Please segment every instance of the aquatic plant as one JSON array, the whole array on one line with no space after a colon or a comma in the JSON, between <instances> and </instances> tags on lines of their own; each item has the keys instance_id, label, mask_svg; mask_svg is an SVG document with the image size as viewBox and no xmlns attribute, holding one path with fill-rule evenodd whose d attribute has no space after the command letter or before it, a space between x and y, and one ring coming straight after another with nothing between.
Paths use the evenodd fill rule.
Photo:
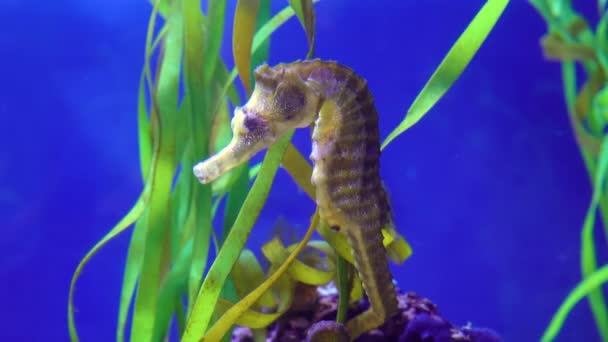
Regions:
<instances>
[{"instance_id":1,"label":"aquatic plant","mask_svg":"<svg viewBox=\"0 0 608 342\"><path fill-rule=\"evenodd\" d=\"M601 216L605 234L608 239L608 193L606 189L606 171L608 167L608 140L606 134L608 119L608 14L605 0L598 0L597 7L600 18L595 28L590 27L588 21L572 7L571 0L530 0L531 4L538 10L547 23L548 32L541 40L542 49L546 59L559 61L561 65L563 87L570 123L593 187L593 194L582 226L580 256L582 279L566 298L553 317L542 338L543 341L551 341L558 335L570 311L580 299L587 297L599 333L603 341L608 341L608 309L601 286L608 281L608 264L598 269L598 261L596 255L596 245L600 245L594 238L597 210ZM580 77L576 67L577 62L581 67L583 85L579 90L577 81Z\"/></svg>"},{"instance_id":2,"label":"aquatic plant","mask_svg":"<svg viewBox=\"0 0 608 342\"><path fill-rule=\"evenodd\" d=\"M291 306L298 282L317 286L335 280L341 292L338 317L348 303L360 299L362 295L360 281L347 282L349 265L353 263L351 248L344 235L334 231L314 213L308 230L299 243L286 247L277 238L264 245L262 252L271 264L265 274L253 253L244 247L248 236L266 200L278 168L281 164L300 187L314 200L314 190L310 183L312 168L290 141L293 131L288 132L270 147L261 163L252 166L245 162L226 173L211 185L201 185L190 169L194 164L226 146L231 136L229 107L241 105L241 92L233 82L238 75L247 96L252 92L252 69L267 59L271 34L287 20L295 14L304 28L309 48L306 58L314 56L314 9L312 0L289 0L289 7L270 17L270 0L238 0L234 14L232 44L235 68L230 71L219 53L223 36L226 1L210 0L203 12L200 0L154 0L150 18L138 102L139 145L140 163L144 186L140 197L129 211L85 256L77 267L71 282L68 307L69 330L72 341L78 340L73 307L75 285L85 265L102 247L123 231L134 226L126 262L118 315L117 340L124 341L130 305L134 300L130 336L131 341L158 341L167 338L174 319L182 341L218 341L228 336L231 328L236 324L253 328L258 339L263 338L264 329ZM450 50L408 111L404 119L384 141L382 148L421 119L459 77L491 30L506 6L509 0L488 0ZM411 252L407 243L391 226L383 228L383 243L391 259L401 263ZM323 252L325 259L307 265L295 257L306 247ZM221 232L215 233L212 222L221 201L226 202ZM325 241L309 241L316 228ZM215 248L216 256L206 272L210 249Z\"/></svg>"}]
</instances>

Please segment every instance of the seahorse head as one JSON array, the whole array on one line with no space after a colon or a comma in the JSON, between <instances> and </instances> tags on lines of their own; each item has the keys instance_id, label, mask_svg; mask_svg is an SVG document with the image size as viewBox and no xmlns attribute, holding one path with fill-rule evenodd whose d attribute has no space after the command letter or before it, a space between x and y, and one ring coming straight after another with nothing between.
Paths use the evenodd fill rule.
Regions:
<instances>
[{"instance_id":1,"label":"seahorse head","mask_svg":"<svg viewBox=\"0 0 608 342\"><path fill-rule=\"evenodd\" d=\"M316 117L321 99L318 93L306 83L305 79L292 64L280 65L272 68L264 64L255 69L254 76L256 84L249 101L243 106L235 108L231 125L233 137L229 145L212 157L194 166L194 173L203 184L211 182L229 170L252 157L256 153L271 145L280 137L291 129L308 126Z\"/></svg>"}]
</instances>

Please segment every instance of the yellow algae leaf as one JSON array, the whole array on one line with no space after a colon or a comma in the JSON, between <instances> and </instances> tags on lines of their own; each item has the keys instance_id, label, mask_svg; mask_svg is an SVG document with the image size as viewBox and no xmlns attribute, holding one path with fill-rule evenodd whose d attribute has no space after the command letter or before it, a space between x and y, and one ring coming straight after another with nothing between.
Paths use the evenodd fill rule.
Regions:
<instances>
[{"instance_id":1,"label":"yellow algae leaf","mask_svg":"<svg viewBox=\"0 0 608 342\"><path fill-rule=\"evenodd\" d=\"M260 7L260 0L238 0L234 17L232 46L235 63L241 80L248 94L252 92L251 79L251 54L253 38L255 31L257 14Z\"/></svg>"},{"instance_id":2,"label":"yellow algae leaf","mask_svg":"<svg viewBox=\"0 0 608 342\"><path fill-rule=\"evenodd\" d=\"M289 277L282 277L296 259L297 255L302 251L311 237L319 221L318 212L314 213L310 226L306 233L298 245L281 265L262 284L236 304L226 311L222 316L208 332L203 339L207 341L219 341L226 333L245 312L258 301L260 297L272 287L278 280L289 281ZM287 297L291 296L291 290L289 285L278 286L284 292L282 297ZM280 301L280 306L278 313L286 311L291 303L290 301Z\"/></svg>"}]
</instances>

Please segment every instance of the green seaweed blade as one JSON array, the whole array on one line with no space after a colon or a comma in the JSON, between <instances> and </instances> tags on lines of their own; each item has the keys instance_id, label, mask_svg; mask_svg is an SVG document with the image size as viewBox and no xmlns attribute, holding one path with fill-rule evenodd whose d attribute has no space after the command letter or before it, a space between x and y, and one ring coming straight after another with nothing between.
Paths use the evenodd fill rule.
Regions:
<instances>
[{"instance_id":1,"label":"green seaweed blade","mask_svg":"<svg viewBox=\"0 0 608 342\"><path fill-rule=\"evenodd\" d=\"M184 4L182 9L184 18L184 66L185 98L184 103L188 104L187 110L190 116L192 124L190 133L191 143L190 156L186 159L205 158L209 155L210 135L210 128L214 118L209 101L213 98L213 87L204 85L205 75L212 70L205 70L204 52L207 47L205 43L204 27L213 34L221 34L221 29L209 29L209 22L205 21L202 13L200 0L183 0ZM192 165L183 165L189 174L190 184L193 190L190 208L193 232L193 250L188 282L188 295L189 313L193 301L199 288L207 262L212 227L211 212L211 186L199 184L189 170ZM217 39L217 37L208 37L207 42Z\"/></svg>"},{"instance_id":2,"label":"green seaweed blade","mask_svg":"<svg viewBox=\"0 0 608 342\"><path fill-rule=\"evenodd\" d=\"M155 185L150 196L150 205L148 215L148 226L141 274L137 287L131 334L131 341L152 341L156 316L158 295L161 283L162 265L162 257L165 247L164 240L170 227L169 208L172 181L176 167L174 154L175 150L175 130L177 117L176 112L178 100L180 73L180 66L182 55L182 42L180 29L171 27L181 25L181 17L170 15L168 19L169 30L162 55L159 61L160 66L155 94L152 96L153 112L159 119L158 128L158 138L156 142L159 146L159 154L153 181ZM170 12L178 11L177 2L172 4Z\"/></svg>"},{"instance_id":3,"label":"green seaweed blade","mask_svg":"<svg viewBox=\"0 0 608 342\"><path fill-rule=\"evenodd\" d=\"M608 316L606 310L605 300L599 285L591 286L586 283L597 272L597 264L593 236L593 230L596 221L595 218L601 196L606 184L606 172L608 169L608 138L604 138L597 167L594 186L593 196L586 215L581 234L581 266L584 278L577 288L582 287L589 299L596 323L602 336L602 340L606 341L605 330L608 329ZM576 290L567 297L554 316L551 322L542 337L542 341L552 341L557 335L561 329L566 317L574 305L580 298L580 294L582 290ZM595 280L591 283L595 284Z\"/></svg>"},{"instance_id":4,"label":"green seaweed blade","mask_svg":"<svg viewBox=\"0 0 608 342\"><path fill-rule=\"evenodd\" d=\"M570 312L578 302L593 291L597 291L604 284L608 283L608 265L606 265L590 274L583 280L570 292L553 317L548 327L541 338L541 342L551 342L556 338Z\"/></svg>"},{"instance_id":5,"label":"green seaweed blade","mask_svg":"<svg viewBox=\"0 0 608 342\"><path fill-rule=\"evenodd\" d=\"M289 0L289 3L292 8L305 31L309 49L307 54L307 58L310 59L314 54L315 30L315 20L314 9L312 0Z\"/></svg>"},{"instance_id":6,"label":"green seaweed blade","mask_svg":"<svg viewBox=\"0 0 608 342\"><path fill-rule=\"evenodd\" d=\"M593 231L595 226L596 218L596 214L603 191L606 187L606 172L608 168L608 138L604 138L598 161L592 200L585 218L581 234L581 266L583 277L586 278L597 270L597 259L595 249L594 235ZM603 340L608 342L608 312L605 299L601 289L597 289L589 292L588 296L590 305L593 312L596 323Z\"/></svg>"},{"instance_id":7,"label":"green seaweed blade","mask_svg":"<svg viewBox=\"0 0 608 342\"><path fill-rule=\"evenodd\" d=\"M418 122L439 100L460 76L487 37L508 4L509 0L488 0L480 10L451 48L431 77L408 110L406 116L398 125L387 137L382 144L382 150L392 141L402 133Z\"/></svg>"},{"instance_id":8,"label":"green seaweed blade","mask_svg":"<svg viewBox=\"0 0 608 342\"><path fill-rule=\"evenodd\" d=\"M284 152L290 141L293 131L284 136L268 150L265 157L260 170L232 228L205 278L195 303L182 338L182 342L198 341L202 338L209 324L214 306L207 303L216 303L223 285L236 261L261 210L265 203Z\"/></svg>"},{"instance_id":9,"label":"green seaweed blade","mask_svg":"<svg viewBox=\"0 0 608 342\"><path fill-rule=\"evenodd\" d=\"M70 338L71 341L79 341L79 339L76 327L74 313L74 296L76 284L84 268L90 259L104 246L110 241L136 222L136 221L143 213L147 205L146 196L150 191L150 187L146 187L143 193L137 201L136 203L122 219L85 255L78 265L73 275L71 280L68 301L68 323Z\"/></svg>"}]
</instances>

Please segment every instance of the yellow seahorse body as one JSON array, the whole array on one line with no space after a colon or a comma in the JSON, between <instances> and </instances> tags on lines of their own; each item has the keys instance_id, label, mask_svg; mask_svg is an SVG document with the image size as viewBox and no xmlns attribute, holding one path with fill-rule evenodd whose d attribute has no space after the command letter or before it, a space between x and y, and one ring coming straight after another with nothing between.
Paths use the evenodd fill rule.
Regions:
<instances>
[{"instance_id":1,"label":"yellow seahorse body","mask_svg":"<svg viewBox=\"0 0 608 342\"><path fill-rule=\"evenodd\" d=\"M312 182L316 188L316 199L321 219L334 228L346 234L354 254L355 266L370 304L369 309L346 323L346 329L350 338L354 339L363 333L379 326L397 311L397 301L380 230L391 221L389 201L379 174L380 145L377 113L366 82L347 67L334 62L311 60L278 65L272 68L266 65L259 66L255 72L256 86L250 100L242 107L236 108L232 126L234 136L230 144L216 155L194 166L194 172L201 182L208 183L269 145L290 129L309 126L314 120L311 159L314 164Z\"/></svg>"}]
</instances>

